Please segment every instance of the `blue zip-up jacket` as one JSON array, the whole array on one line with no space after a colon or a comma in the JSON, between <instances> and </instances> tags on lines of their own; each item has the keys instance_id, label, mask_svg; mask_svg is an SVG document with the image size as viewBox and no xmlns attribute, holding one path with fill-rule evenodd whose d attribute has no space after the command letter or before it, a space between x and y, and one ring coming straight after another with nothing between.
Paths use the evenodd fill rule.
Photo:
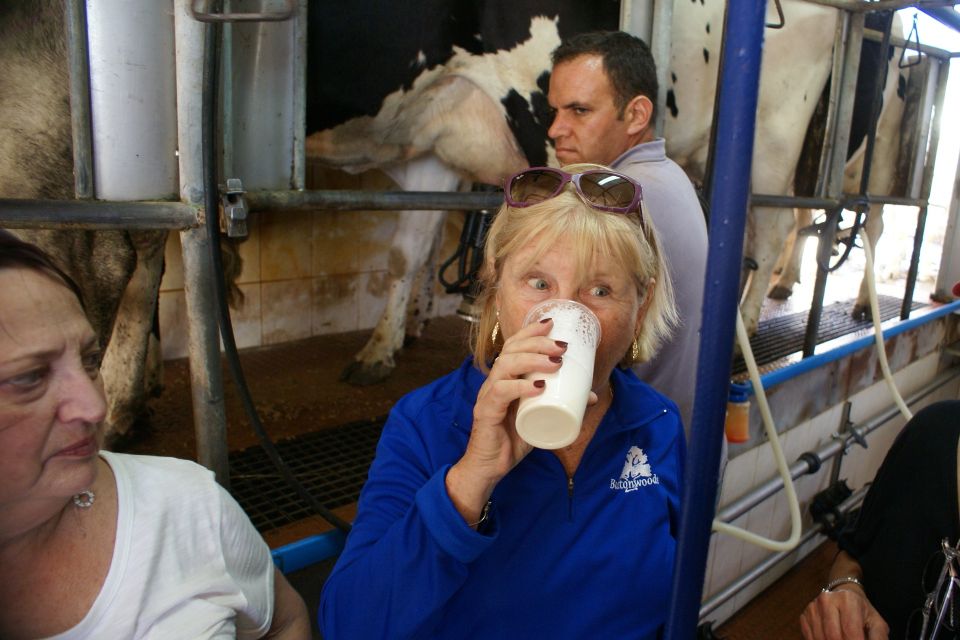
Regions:
<instances>
[{"instance_id":1,"label":"blue zip-up jacket","mask_svg":"<svg viewBox=\"0 0 960 640\"><path fill-rule=\"evenodd\" d=\"M359 501L358 513L344 550L325 585L318 615L325 640L486 638L655 639L665 619L673 569L685 446L682 426L675 404L625 370L613 371L614 402L594 434L572 479L552 452L535 449L499 482L493 493L490 519L479 532L466 525L445 490L445 474L466 450L475 399L484 378L469 358L459 369L403 397L390 413Z\"/></svg>"}]
</instances>

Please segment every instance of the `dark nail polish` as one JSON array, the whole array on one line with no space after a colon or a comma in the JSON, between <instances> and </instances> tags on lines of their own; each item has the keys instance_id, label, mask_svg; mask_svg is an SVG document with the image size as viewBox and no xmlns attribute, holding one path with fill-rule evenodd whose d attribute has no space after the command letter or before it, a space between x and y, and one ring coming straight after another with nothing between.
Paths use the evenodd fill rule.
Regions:
<instances>
[{"instance_id":1,"label":"dark nail polish","mask_svg":"<svg viewBox=\"0 0 960 640\"><path fill-rule=\"evenodd\" d=\"M557 363L561 363L562 361L562 357L558 356L550 356L549 359L552 362Z\"/></svg>"},{"instance_id":2,"label":"dark nail polish","mask_svg":"<svg viewBox=\"0 0 960 640\"><path fill-rule=\"evenodd\" d=\"M533 385L537 388L544 388L545 386L545 380L541 379L540 379L533 381Z\"/></svg>"},{"instance_id":3,"label":"dark nail polish","mask_svg":"<svg viewBox=\"0 0 960 640\"><path fill-rule=\"evenodd\" d=\"M551 321L553 319L548 317L546 318L544 318L539 321L542 324L544 324Z\"/></svg>"},{"instance_id":4,"label":"dark nail polish","mask_svg":"<svg viewBox=\"0 0 960 640\"><path fill-rule=\"evenodd\" d=\"M568 345L568 343L564 341L556 340L555 343L557 346L565 349Z\"/></svg>"}]
</instances>

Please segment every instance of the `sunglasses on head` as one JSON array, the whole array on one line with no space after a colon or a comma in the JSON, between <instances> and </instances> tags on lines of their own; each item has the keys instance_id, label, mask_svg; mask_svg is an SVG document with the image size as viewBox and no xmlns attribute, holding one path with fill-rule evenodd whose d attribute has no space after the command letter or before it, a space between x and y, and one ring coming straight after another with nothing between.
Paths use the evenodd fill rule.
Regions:
<instances>
[{"instance_id":1,"label":"sunglasses on head","mask_svg":"<svg viewBox=\"0 0 960 640\"><path fill-rule=\"evenodd\" d=\"M504 186L505 199L508 205L519 208L527 207L555 197L560 194L567 183L573 183L577 193L582 200L593 208L603 211L625 214L635 212L642 217L640 206L642 198L642 190L639 184L627 176L605 169L592 169L573 175L559 169L544 167L535 167L518 172L507 179Z\"/></svg>"}]
</instances>

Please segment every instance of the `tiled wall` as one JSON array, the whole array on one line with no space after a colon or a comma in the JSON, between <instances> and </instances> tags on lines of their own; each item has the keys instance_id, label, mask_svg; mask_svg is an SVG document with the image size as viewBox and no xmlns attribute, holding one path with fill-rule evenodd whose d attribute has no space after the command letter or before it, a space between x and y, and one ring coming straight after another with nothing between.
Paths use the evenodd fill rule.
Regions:
<instances>
[{"instance_id":1,"label":"tiled wall","mask_svg":"<svg viewBox=\"0 0 960 640\"><path fill-rule=\"evenodd\" d=\"M243 264L237 282L245 300L231 312L237 343L240 348L273 344L324 334L373 328L384 308L388 284L387 259L395 226L396 212L325 212L255 213L250 216L248 238L236 246ZM185 357L187 353L187 327L183 285L183 272L179 235L173 232L168 238L165 255L166 265L160 293L160 321L164 359ZM379 172L369 172L356 176L313 168L311 182L314 188L388 190L396 189L388 177ZM463 214L455 213L448 216L439 261L449 257L456 247ZM438 285L434 309L435 315L452 315L460 301L460 296L445 295Z\"/></svg>"},{"instance_id":2,"label":"tiled wall","mask_svg":"<svg viewBox=\"0 0 960 640\"><path fill-rule=\"evenodd\" d=\"M714 533L711 538L704 587L705 601L774 553L731 536ZM762 445L751 449L730 460L726 468L720 502L721 509L777 474L770 445ZM857 446L852 447L844 458L840 475L854 491L873 477L891 443L906 421L899 415L870 434L867 449ZM840 425L842 405L837 405L781 434L781 444L789 467L802 453L819 449L831 442ZM784 495L781 491L736 520L734 524L760 535L777 540L786 540L790 533L790 518ZM719 625L782 575L794 564L823 542L821 535L791 553L786 559L706 617ZM860 424L888 410L892 403L887 386L881 380L850 397L851 406L850 421ZM904 398L923 386L936 376L940 357L937 351L899 370L893 377ZM816 474L803 476L795 482L805 531L810 527L809 505L815 495L829 484L832 462L827 460ZM914 412L932 401L960 397L960 386L955 380L911 408Z\"/></svg>"}]
</instances>

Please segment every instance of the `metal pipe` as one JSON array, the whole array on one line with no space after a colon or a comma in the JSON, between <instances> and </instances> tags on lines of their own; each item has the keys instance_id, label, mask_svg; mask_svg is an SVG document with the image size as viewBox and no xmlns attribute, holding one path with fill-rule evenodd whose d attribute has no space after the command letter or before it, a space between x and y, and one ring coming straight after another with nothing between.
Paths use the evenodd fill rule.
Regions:
<instances>
[{"instance_id":1,"label":"metal pipe","mask_svg":"<svg viewBox=\"0 0 960 640\"><path fill-rule=\"evenodd\" d=\"M118 229L160 229L181 230L196 227L200 224L196 209L189 205L177 202L155 202L143 201L125 202L34 200L0 199L0 226L15 228L35 228Z\"/></svg>"},{"instance_id":2,"label":"metal pipe","mask_svg":"<svg viewBox=\"0 0 960 640\"><path fill-rule=\"evenodd\" d=\"M503 202L503 193L499 190L484 192L369 191L357 190L254 190L246 193L245 197L249 210L279 212L287 211L364 210L466 210L497 209ZM844 200L837 198L796 197L768 194L751 194L750 204L756 206L787 207L800 207L814 209L827 209L840 206ZM910 206L923 206L927 200L889 196L867 196L855 196L871 203L895 204ZM855 194L844 194L845 198L852 198Z\"/></svg>"},{"instance_id":3,"label":"metal pipe","mask_svg":"<svg viewBox=\"0 0 960 640\"><path fill-rule=\"evenodd\" d=\"M894 407L865 422L860 426L851 425L847 433L843 434L841 439L831 441L812 453L823 462L835 457L847 449L850 443L857 436L864 438L890 420L900 415L899 408ZM783 479L777 476L759 485L743 496L729 504L718 512L716 518L724 522L731 522L780 491L784 486ZM939 389L960 377L960 368L954 368L941 373L926 385L905 399L908 404L915 404ZM801 477L815 472L808 461L801 458L789 467L791 478L795 480Z\"/></svg>"},{"instance_id":4,"label":"metal pipe","mask_svg":"<svg viewBox=\"0 0 960 640\"><path fill-rule=\"evenodd\" d=\"M700 619L707 615L723 604L761 576L765 574L777 564L796 552L795 550L776 552L769 556L715 594L702 605L699 612ZM867 487L863 487L855 492L837 507L843 513L847 513L861 503L867 491ZM799 547L811 540L823 530L823 524L815 523L810 529L800 537Z\"/></svg>"},{"instance_id":5,"label":"metal pipe","mask_svg":"<svg viewBox=\"0 0 960 640\"><path fill-rule=\"evenodd\" d=\"M935 160L938 152L940 137L940 127L944 100L949 77L949 64L944 64L938 77L933 118L931 124L929 144L927 157L930 161L925 163L922 180L921 195L925 198L929 198L932 187ZM919 210L914 237L913 248L900 315L901 319L905 319L909 317L911 310L911 304L919 268L919 261L928 209L925 204Z\"/></svg>"},{"instance_id":6,"label":"metal pipe","mask_svg":"<svg viewBox=\"0 0 960 640\"><path fill-rule=\"evenodd\" d=\"M225 486L229 484L229 472L223 387L218 333L214 307L213 274L206 231L200 227L181 231L181 237L187 309L190 373L198 462L214 471L218 482ZM175 0L175 17L178 131L180 172L180 191L183 201L193 206L202 204L204 196L201 144L202 103L201 99L204 26L191 18L189 0ZM216 211L204 215L217 215Z\"/></svg>"},{"instance_id":7,"label":"metal pipe","mask_svg":"<svg viewBox=\"0 0 960 640\"><path fill-rule=\"evenodd\" d=\"M100 0L86 3L90 67L90 97L97 197L103 200L167 200L177 198L177 116L174 95L175 88L173 24L169 4L152 0Z\"/></svg>"},{"instance_id":8,"label":"metal pipe","mask_svg":"<svg viewBox=\"0 0 960 640\"><path fill-rule=\"evenodd\" d=\"M653 21L651 39L651 49L655 60L662 61L657 67L659 91L657 98L655 114L655 130L657 136L662 136L665 128L666 109L666 98L669 85L670 69L668 62L671 58L672 46L672 37L673 3L668 1L655 1L653 9Z\"/></svg>"},{"instance_id":9,"label":"metal pipe","mask_svg":"<svg viewBox=\"0 0 960 640\"><path fill-rule=\"evenodd\" d=\"M293 52L294 56L293 67L294 71L292 116L293 120L293 161L291 184L294 189L304 189L306 185L306 159L305 146L306 122L307 42L308 6L307 0L299 0L299 10L293 24L294 34Z\"/></svg>"},{"instance_id":10,"label":"metal pipe","mask_svg":"<svg viewBox=\"0 0 960 640\"><path fill-rule=\"evenodd\" d=\"M249 192L244 195L251 211L262 211L344 210L464 210L497 209L503 204L503 195L501 191L485 192L394 192L351 190L316 190L304 191L266 190Z\"/></svg>"},{"instance_id":11,"label":"metal pipe","mask_svg":"<svg viewBox=\"0 0 960 640\"><path fill-rule=\"evenodd\" d=\"M846 59L846 49L850 24L850 13L840 11L836 22L827 110L824 127L824 133L814 195L818 197L823 197L827 190L827 179L830 167L834 166L833 157L837 150L834 144L842 91L841 86L844 75L844 66Z\"/></svg>"},{"instance_id":12,"label":"metal pipe","mask_svg":"<svg viewBox=\"0 0 960 640\"><path fill-rule=\"evenodd\" d=\"M842 78L836 121L832 142L832 164L826 177L826 197L835 197L842 191L854 102L865 20L864 13L853 13L849 18L845 44ZM817 261L818 267L806 326L803 347L803 357L809 357L815 351L826 287L827 271L821 266L829 263L834 243L836 228L830 225L820 234L817 252Z\"/></svg>"},{"instance_id":13,"label":"metal pipe","mask_svg":"<svg viewBox=\"0 0 960 640\"><path fill-rule=\"evenodd\" d=\"M920 7L920 10L939 21L943 24L960 32L960 15L951 6L955 2L945 3L945 7L932 7L926 6Z\"/></svg>"},{"instance_id":14,"label":"metal pipe","mask_svg":"<svg viewBox=\"0 0 960 640\"><path fill-rule=\"evenodd\" d=\"M914 156L908 170L906 194L910 197L919 197L922 191L923 175L927 157L927 151L936 96L939 87L942 82L940 70L950 65L931 60L927 65L927 73L923 76L922 85L919 91L920 101L915 120L912 125L915 141L913 152ZM908 92L911 84L908 82Z\"/></svg>"},{"instance_id":15,"label":"metal pipe","mask_svg":"<svg viewBox=\"0 0 960 640\"><path fill-rule=\"evenodd\" d=\"M79 199L90 199L95 197L94 186L90 92L90 73L85 0L67 0L65 7L66 30L68 43L72 137L75 195Z\"/></svg>"},{"instance_id":16,"label":"metal pipe","mask_svg":"<svg viewBox=\"0 0 960 640\"><path fill-rule=\"evenodd\" d=\"M711 194L710 236L702 321L703 335L699 352L696 385L698 390L693 412L689 455L684 474L675 568L664 636L667 640L694 638L702 592L712 518L715 507L724 416L727 399L740 274L740 265L749 192L766 2L762 0L732 0L728 3L719 95L718 130Z\"/></svg>"},{"instance_id":17,"label":"metal pipe","mask_svg":"<svg viewBox=\"0 0 960 640\"><path fill-rule=\"evenodd\" d=\"M111 202L105 201L87 202L47 200L0 199L0 224L16 228L44 228L51 225L95 229L118 228L183 230L200 226L199 218L194 206L177 202L154 201ZM467 210L496 209L503 203L502 192L402 192L347 190L312 190L308 191L253 191L245 194L250 211L291 212L295 211L408 210ZM751 204L761 206L783 206L819 209L839 206L841 200L825 198L811 198L758 194L751 197ZM866 201L911 206L924 206L928 201L921 199L866 195Z\"/></svg>"}]
</instances>

